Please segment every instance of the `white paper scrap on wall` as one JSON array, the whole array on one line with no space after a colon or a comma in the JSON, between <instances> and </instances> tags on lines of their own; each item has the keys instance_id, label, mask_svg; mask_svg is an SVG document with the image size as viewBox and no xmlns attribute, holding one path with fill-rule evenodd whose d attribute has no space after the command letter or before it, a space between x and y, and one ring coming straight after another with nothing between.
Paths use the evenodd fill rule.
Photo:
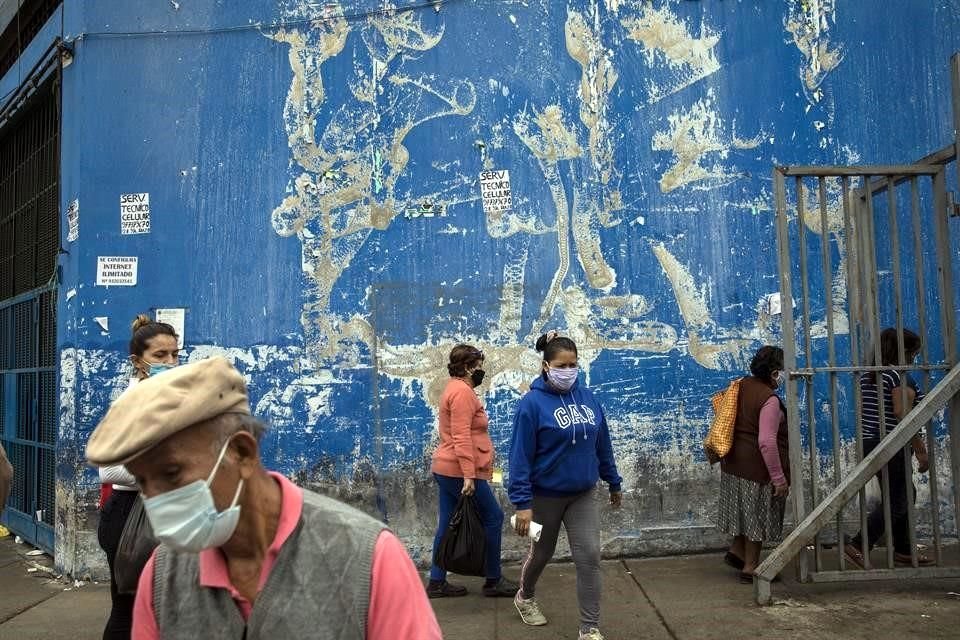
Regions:
<instances>
[{"instance_id":1,"label":"white paper scrap on wall","mask_svg":"<svg viewBox=\"0 0 960 640\"><path fill-rule=\"evenodd\" d=\"M133 194L120 194L120 212L121 234L125 235L150 233L150 210L149 193L137 193Z\"/></svg>"},{"instance_id":2,"label":"white paper scrap on wall","mask_svg":"<svg viewBox=\"0 0 960 640\"><path fill-rule=\"evenodd\" d=\"M67 242L74 242L78 239L79 233L79 199L74 199L69 204L67 210L68 229Z\"/></svg>"},{"instance_id":3,"label":"white paper scrap on wall","mask_svg":"<svg viewBox=\"0 0 960 640\"><path fill-rule=\"evenodd\" d=\"M135 286L137 282L138 257L98 256L96 286Z\"/></svg>"},{"instance_id":4,"label":"white paper scrap on wall","mask_svg":"<svg viewBox=\"0 0 960 640\"><path fill-rule=\"evenodd\" d=\"M768 315L774 316L782 314L782 300L780 292L765 295L763 299L763 304ZM796 307L796 301L792 299L791 309Z\"/></svg>"},{"instance_id":5,"label":"white paper scrap on wall","mask_svg":"<svg viewBox=\"0 0 960 640\"><path fill-rule=\"evenodd\" d=\"M512 210L512 198L509 171L505 170L498 171L484 171L480 173L480 190L484 213L494 213Z\"/></svg>"},{"instance_id":6,"label":"white paper scrap on wall","mask_svg":"<svg viewBox=\"0 0 960 640\"><path fill-rule=\"evenodd\" d=\"M178 348L184 349L185 308L167 308L163 309L157 308L155 315L156 322L169 324L173 327L178 336Z\"/></svg>"}]
</instances>

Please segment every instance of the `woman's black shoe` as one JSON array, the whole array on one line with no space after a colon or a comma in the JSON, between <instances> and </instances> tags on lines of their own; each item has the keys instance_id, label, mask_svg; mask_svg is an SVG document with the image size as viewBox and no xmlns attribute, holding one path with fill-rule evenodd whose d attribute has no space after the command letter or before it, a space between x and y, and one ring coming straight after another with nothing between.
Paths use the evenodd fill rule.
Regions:
<instances>
[{"instance_id":1,"label":"woman's black shoe","mask_svg":"<svg viewBox=\"0 0 960 640\"><path fill-rule=\"evenodd\" d=\"M732 553L728 551L724 557L724 562L731 567L739 571L743 569L744 565L744 561Z\"/></svg>"},{"instance_id":2,"label":"woman's black shoe","mask_svg":"<svg viewBox=\"0 0 960 640\"><path fill-rule=\"evenodd\" d=\"M446 581L436 582L431 580L426 589L426 593L430 599L450 597L461 597L467 595L468 591L465 587L458 585L454 585Z\"/></svg>"},{"instance_id":3,"label":"woman's black shoe","mask_svg":"<svg viewBox=\"0 0 960 640\"><path fill-rule=\"evenodd\" d=\"M519 585L502 576L494 585L484 585L482 589L483 595L487 597L514 597L519 589Z\"/></svg>"}]
</instances>

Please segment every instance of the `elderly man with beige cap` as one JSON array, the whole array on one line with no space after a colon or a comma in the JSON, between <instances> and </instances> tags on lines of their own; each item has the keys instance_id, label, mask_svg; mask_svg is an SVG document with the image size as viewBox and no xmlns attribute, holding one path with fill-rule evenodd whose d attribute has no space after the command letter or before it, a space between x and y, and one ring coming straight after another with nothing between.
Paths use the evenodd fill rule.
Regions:
<instances>
[{"instance_id":1,"label":"elderly man with beige cap","mask_svg":"<svg viewBox=\"0 0 960 640\"><path fill-rule=\"evenodd\" d=\"M134 616L133 639L256 638L417 639L442 638L415 568L399 540L378 521L335 500L303 490L279 474L266 471L260 462L259 439L265 426L251 415L244 378L223 358L214 358L179 367L143 381L116 400L87 443L87 461L96 465L125 464L140 485L147 515L161 544L141 574Z\"/></svg>"}]
</instances>

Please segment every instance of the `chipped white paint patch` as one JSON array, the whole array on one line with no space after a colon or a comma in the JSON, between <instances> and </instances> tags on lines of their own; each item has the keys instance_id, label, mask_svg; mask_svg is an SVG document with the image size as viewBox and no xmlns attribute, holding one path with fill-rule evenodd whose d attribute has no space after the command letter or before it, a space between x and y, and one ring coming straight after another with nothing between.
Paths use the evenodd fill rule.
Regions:
<instances>
[{"instance_id":1,"label":"chipped white paint patch","mask_svg":"<svg viewBox=\"0 0 960 640\"><path fill-rule=\"evenodd\" d=\"M647 2L638 7L638 15L621 18L621 23L627 32L627 38L642 45L647 63L652 67L661 57L677 76L663 87L650 82L648 102L653 103L673 94L718 71L721 67L714 50L720 39L720 35L701 23L699 36L694 36L692 28L677 17L667 5L656 8Z\"/></svg>"},{"instance_id":2,"label":"chipped white paint patch","mask_svg":"<svg viewBox=\"0 0 960 640\"><path fill-rule=\"evenodd\" d=\"M652 249L674 289L680 310L687 326L696 329L702 329L710 326L712 322L708 307L708 288L706 284L697 286L689 270L677 260L662 243L652 244Z\"/></svg>"},{"instance_id":3,"label":"chipped white paint patch","mask_svg":"<svg viewBox=\"0 0 960 640\"><path fill-rule=\"evenodd\" d=\"M820 242L824 242L824 220L826 220L826 241L830 246L835 245L839 261L831 259L831 288L834 331L835 335L846 335L849 331L849 322L846 308L847 294L847 259L845 227L844 219L843 184L840 178L827 178L824 182L824 194L822 199L818 182L805 183L802 196L803 208L802 222L807 230L822 237ZM815 338L827 338L829 333L826 318L812 322L811 335ZM852 194L863 185L860 178L852 178L848 184L848 193ZM852 163L859 158L854 152L847 150ZM851 224L855 224L855 217L850 207Z\"/></svg>"},{"instance_id":4,"label":"chipped white paint patch","mask_svg":"<svg viewBox=\"0 0 960 640\"><path fill-rule=\"evenodd\" d=\"M636 412L607 415L619 470L624 479L624 487L643 503L657 505L657 514L644 513L644 520L683 521L704 525L712 525L716 507L716 473L702 457L702 443L709 427L709 419L689 417L681 402L671 411L655 414ZM675 491L675 483L681 483L689 493ZM665 495L674 498L666 505L662 499Z\"/></svg>"},{"instance_id":5,"label":"chipped white paint patch","mask_svg":"<svg viewBox=\"0 0 960 640\"><path fill-rule=\"evenodd\" d=\"M703 166L710 158L727 159L731 147L754 148L762 142L762 136L746 141L728 136L721 120L713 105L712 90L706 99L700 100L689 107L679 109L668 117L668 129L656 133L652 140L652 150L670 152L673 156L673 164L661 177L659 184L662 192L667 193L679 188L696 184L702 188L714 188L730 183L744 175L715 161L710 167Z\"/></svg>"},{"instance_id":6,"label":"chipped white paint patch","mask_svg":"<svg viewBox=\"0 0 960 640\"><path fill-rule=\"evenodd\" d=\"M613 52L605 47L601 40L598 9L594 4L591 26L583 14L568 8L565 26L565 38L568 54L580 65L582 70L579 93L581 103L580 118L589 131L589 149L591 159L602 183L607 184L614 176L615 170L611 137L611 124L608 117L610 93L619 78L613 64Z\"/></svg>"},{"instance_id":7,"label":"chipped white paint patch","mask_svg":"<svg viewBox=\"0 0 960 640\"><path fill-rule=\"evenodd\" d=\"M688 330L689 348L690 355L702 366L713 369L732 368L743 359L744 351L750 347L751 341L741 332L733 331L721 336L709 311L709 289L706 283L698 286L688 268L679 262L663 243L654 243L651 247L672 287L682 316Z\"/></svg>"},{"instance_id":8,"label":"chipped white paint patch","mask_svg":"<svg viewBox=\"0 0 960 640\"><path fill-rule=\"evenodd\" d=\"M401 73L404 55L432 50L443 38L444 26L426 26L423 12L391 10L369 15L359 27L366 52L354 59L354 76L347 80L353 101L338 106L321 130L320 120L329 116L321 68L328 61L340 55L354 27L346 21L340 4L331 4L326 19L305 30L283 29L270 36L288 45L292 79L283 116L291 154L301 173L290 182L289 195L273 211L273 224L278 235L299 237L303 270L311 285L301 317L310 358L317 363L337 361L355 365L375 341L370 324L360 312L344 317L330 310L330 293L372 233L387 229L398 214L423 201L447 208L464 200L454 194L467 190L472 180L464 176L455 177L433 194L397 193L397 182L406 172L410 155L403 142L412 130L436 118L469 114L476 104L477 91L469 81ZM293 3L287 17L309 18L312 11L305 3ZM405 115L401 118L384 118L383 113L395 110Z\"/></svg>"},{"instance_id":9,"label":"chipped white paint patch","mask_svg":"<svg viewBox=\"0 0 960 640\"><path fill-rule=\"evenodd\" d=\"M791 35L793 43L803 56L804 60L800 67L799 73L805 95L812 102L819 102L819 96L815 93L826 78L842 61L844 54L844 46L831 43L829 33L831 25L836 23L836 0L791 0L787 15L784 20L784 28Z\"/></svg>"}]
</instances>

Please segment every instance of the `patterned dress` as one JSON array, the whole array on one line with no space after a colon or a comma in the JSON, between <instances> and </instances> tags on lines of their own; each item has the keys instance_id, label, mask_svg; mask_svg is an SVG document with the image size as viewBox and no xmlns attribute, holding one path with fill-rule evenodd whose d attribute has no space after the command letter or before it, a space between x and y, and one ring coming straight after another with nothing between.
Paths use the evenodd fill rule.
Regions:
<instances>
[{"instance_id":1,"label":"patterned dress","mask_svg":"<svg viewBox=\"0 0 960 640\"><path fill-rule=\"evenodd\" d=\"M775 497L773 483L761 484L726 473L721 473L718 522L717 526L721 531L734 536L744 536L755 542L777 542L781 541L786 501L786 497Z\"/></svg>"}]
</instances>

